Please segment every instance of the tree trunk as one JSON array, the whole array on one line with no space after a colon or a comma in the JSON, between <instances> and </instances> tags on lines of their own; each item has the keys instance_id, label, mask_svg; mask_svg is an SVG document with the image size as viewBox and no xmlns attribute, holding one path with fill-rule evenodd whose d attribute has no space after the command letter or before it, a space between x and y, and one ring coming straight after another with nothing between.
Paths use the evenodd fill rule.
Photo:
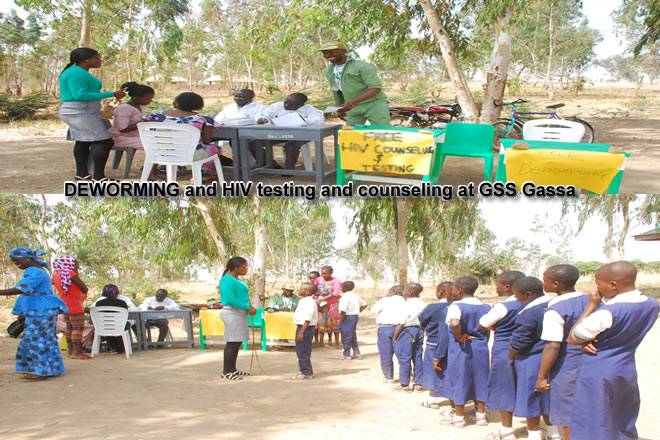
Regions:
<instances>
[{"instance_id":1,"label":"tree trunk","mask_svg":"<svg viewBox=\"0 0 660 440\"><path fill-rule=\"evenodd\" d=\"M497 107L495 104L501 104L504 95L506 84L509 63L512 55L513 36L506 31L506 27L514 14L514 7L512 5L507 7L505 14L497 23L497 35L494 47L491 54L490 63L487 67L485 72L486 80L486 85L485 96L480 121L483 124L492 124L500 117L501 107Z\"/></svg>"},{"instance_id":2,"label":"tree trunk","mask_svg":"<svg viewBox=\"0 0 660 440\"><path fill-rule=\"evenodd\" d=\"M624 196L620 203L620 208L623 218L623 223L622 228L619 235L617 246L618 255L620 260L625 260L625 238L627 237L630 223L629 208L630 202L633 196Z\"/></svg>"},{"instance_id":3,"label":"tree trunk","mask_svg":"<svg viewBox=\"0 0 660 440\"><path fill-rule=\"evenodd\" d=\"M216 227L206 201L202 198L198 198L194 199L190 199L190 203L200 212L207 228L208 233L214 244L221 264L218 267L218 272L222 274L222 269L226 264L228 257L224 243Z\"/></svg>"},{"instance_id":4,"label":"tree trunk","mask_svg":"<svg viewBox=\"0 0 660 440\"><path fill-rule=\"evenodd\" d=\"M423 9L428 22L437 40L441 50L442 56L455 89L457 99L463 110L467 122L477 122L480 114L476 103L470 91L465 77L459 67L457 59L453 51L450 38L431 2L430 0L417 0Z\"/></svg>"},{"instance_id":5,"label":"tree trunk","mask_svg":"<svg viewBox=\"0 0 660 440\"><path fill-rule=\"evenodd\" d=\"M555 92L552 80L552 59L554 51L554 43L553 39L554 31L554 24L553 19L554 9L551 5L549 19L549 27L548 31L549 35L549 48L548 63L546 77L546 87L548 91L549 100L553 101Z\"/></svg>"},{"instance_id":6,"label":"tree trunk","mask_svg":"<svg viewBox=\"0 0 660 440\"><path fill-rule=\"evenodd\" d=\"M408 283L408 278L407 274L408 266L408 245L406 231L406 222L407 200L402 198L396 198L397 224L397 238L398 254L399 276L399 284L404 285Z\"/></svg>"},{"instance_id":7,"label":"tree trunk","mask_svg":"<svg viewBox=\"0 0 660 440\"><path fill-rule=\"evenodd\" d=\"M82 4L81 15L81 26L79 42L78 41L79 47L91 47L91 7L90 0L83 0Z\"/></svg>"},{"instance_id":8,"label":"tree trunk","mask_svg":"<svg viewBox=\"0 0 660 440\"><path fill-rule=\"evenodd\" d=\"M252 297L252 305L255 307L261 307L263 304L263 298L265 298L266 268L266 247L268 242L265 222L262 216L262 212L263 208L261 199L256 195L254 196L255 210L255 223L254 227L255 237L254 272L254 283Z\"/></svg>"},{"instance_id":9,"label":"tree trunk","mask_svg":"<svg viewBox=\"0 0 660 440\"><path fill-rule=\"evenodd\" d=\"M604 247L604 251L607 255L608 263L614 262L613 245L613 240L614 218L614 214L610 213L606 218L607 228L607 234L605 240Z\"/></svg>"}]
</instances>

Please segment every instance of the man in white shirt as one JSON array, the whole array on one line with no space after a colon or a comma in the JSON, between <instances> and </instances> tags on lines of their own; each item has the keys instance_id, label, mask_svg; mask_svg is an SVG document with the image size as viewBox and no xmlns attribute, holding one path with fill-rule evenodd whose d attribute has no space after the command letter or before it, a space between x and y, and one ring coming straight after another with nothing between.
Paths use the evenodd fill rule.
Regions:
<instances>
[{"instance_id":1,"label":"man in white shirt","mask_svg":"<svg viewBox=\"0 0 660 440\"><path fill-rule=\"evenodd\" d=\"M144 311L149 310L179 310L179 306L172 299L168 298L168 292L164 289L157 289L155 297L147 298L140 307L140 310ZM156 319L152 320L147 320L147 327L157 327L159 330L158 342L160 343L164 342L169 331L168 320L166 319ZM157 348L163 348L163 344L158 344Z\"/></svg>"},{"instance_id":2,"label":"man in white shirt","mask_svg":"<svg viewBox=\"0 0 660 440\"><path fill-rule=\"evenodd\" d=\"M298 296L302 298L299 302L293 317L293 323L297 325L296 332L296 352L298 359L300 373L292 377L293 380L304 380L313 378L313 371L311 361L312 343L318 320L318 311L316 301L311 297L318 291L318 287L312 283L303 283L299 289Z\"/></svg>"},{"instance_id":3,"label":"man in white shirt","mask_svg":"<svg viewBox=\"0 0 660 440\"><path fill-rule=\"evenodd\" d=\"M300 126L319 125L324 125L324 117L322 112L310 105L306 104L308 98L305 94L299 93L295 93L288 95L284 102L275 103L261 110L256 117L258 124L267 124L272 123L277 125L277 119L293 115L297 115L300 119ZM289 141L284 144L285 158L285 169L294 169L298 159L301 146L307 143L307 141Z\"/></svg>"},{"instance_id":4,"label":"man in white shirt","mask_svg":"<svg viewBox=\"0 0 660 440\"><path fill-rule=\"evenodd\" d=\"M338 305L338 309L341 313L340 322L341 338L344 349L343 355L338 357L339 360L354 359L362 359L358 345L356 330L359 314L366 308L367 304L363 299L353 292L355 285L352 281L346 281L341 284L342 296ZM353 355L351 358L351 347L353 350Z\"/></svg>"},{"instance_id":5,"label":"man in white shirt","mask_svg":"<svg viewBox=\"0 0 660 440\"><path fill-rule=\"evenodd\" d=\"M257 114L267 107L262 104L254 102L255 94L251 89L241 89L234 93L234 103L227 106L215 117L215 121L222 123L229 123L233 120L240 119L249 119L253 121L256 121Z\"/></svg>"}]
</instances>

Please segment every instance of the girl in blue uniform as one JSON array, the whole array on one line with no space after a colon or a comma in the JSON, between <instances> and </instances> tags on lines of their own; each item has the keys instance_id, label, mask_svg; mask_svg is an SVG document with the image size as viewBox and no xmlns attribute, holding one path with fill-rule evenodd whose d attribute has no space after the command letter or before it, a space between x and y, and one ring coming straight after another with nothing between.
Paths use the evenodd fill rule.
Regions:
<instances>
[{"instance_id":1,"label":"girl in blue uniform","mask_svg":"<svg viewBox=\"0 0 660 440\"><path fill-rule=\"evenodd\" d=\"M455 405L455 414L442 419L441 423L465 428L464 413L465 403L470 400L477 400L476 425L487 425L485 406L489 368L488 336L478 329L478 320L490 310L489 306L480 302L474 295L479 282L473 277L461 277L454 282L452 296L457 300L448 307L446 322L451 332L448 350L448 357L451 361L447 371L448 379L451 390L451 398Z\"/></svg>"},{"instance_id":2,"label":"girl in blue uniform","mask_svg":"<svg viewBox=\"0 0 660 440\"><path fill-rule=\"evenodd\" d=\"M0 295L19 295L11 313L25 320L25 329L16 353L16 371L27 373L23 378L33 380L44 379L65 373L60 351L57 342L56 332L57 314L69 312L64 302L52 294L52 286L50 276L44 268L48 267L48 263L39 258L46 253L38 249L34 250L25 247L16 247L10 251L11 261L19 268L24 270L24 275L15 288L0 290Z\"/></svg>"},{"instance_id":3,"label":"girl in blue uniform","mask_svg":"<svg viewBox=\"0 0 660 440\"><path fill-rule=\"evenodd\" d=\"M640 401L635 360L636 349L657 319L659 308L657 300L644 296L635 287L637 271L631 263L622 261L602 266L595 274L596 292L590 295L587 307L572 330L568 340L569 344L582 345L585 352L580 359L577 375L570 430L572 438L582 440L618 440L638 438L635 425L640 406Z\"/></svg>"},{"instance_id":4,"label":"girl in blue uniform","mask_svg":"<svg viewBox=\"0 0 660 440\"><path fill-rule=\"evenodd\" d=\"M550 395L550 410L549 417L552 424L564 427L564 440L568 440L570 436L570 424L573 396L578 365L582 352L581 347L567 344L567 340L571 329L586 307L588 300L588 296L575 291L575 285L580 276L577 268L571 265L562 264L550 267L543 273L543 285L545 293L554 293L559 295L548 303L548 308L544 314L541 338L546 344L543 350L541 364L537 377L536 390L542 393L547 391ZM556 439L561 438L557 432Z\"/></svg>"},{"instance_id":5,"label":"girl in blue uniform","mask_svg":"<svg viewBox=\"0 0 660 440\"><path fill-rule=\"evenodd\" d=\"M423 358L423 369L422 384L424 389L429 390L429 398L421 403L422 406L435 409L439 408L439 397L442 396L442 380L444 377L444 372L435 370L433 366L436 350L438 346L439 339L443 339L443 345L447 346L444 340L448 339L447 327L445 323L446 313L449 303L446 297L447 291L452 288L453 282L443 282L436 287L436 296L440 302L426 306L419 316L420 325L426 334L426 345Z\"/></svg>"},{"instance_id":6,"label":"girl in blue uniform","mask_svg":"<svg viewBox=\"0 0 660 440\"><path fill-rule=\"evenodd\" d=\"M491 310L479 320L479 329L485 333L492 329L495 333L491 356L491 367L488 380L486 409L500 411L502 428L496 432L490 433L484 438L494 440L514 440L512 422L515 399L516 380L513 362L508 358L509 348L509 340L515 328L516 319L519 311L523 308L523 304L516 300L512 287L515 282L525 276L523 272L517 271L509 271L501 274L495 279L496 292L499 297L508 297L505 301L495 304Z\"/></svg>"},{"instance_id":7,"label":"girl in blue uniform","mask_svg":"<svg viewBox=\"0 0 660 440\"><path fill-rule=\"evenodd\" d=\"M516 384L516 398L514 410L514 416L526 418L529 440L543 440L540 428L540 417L544 417L547 426L551 426L548 417L550 398L549 394L536 392L535 387L545 341L541 340L541 333L543 316L551 297L543 295L543 283L536 277L525 277L520 279L513 284L513 289L516 299L525 305L516 320L516 326L510 339L509 359L515 360ZM555 432L549 432L552 436Z\"/></svg>"}]
</instances>

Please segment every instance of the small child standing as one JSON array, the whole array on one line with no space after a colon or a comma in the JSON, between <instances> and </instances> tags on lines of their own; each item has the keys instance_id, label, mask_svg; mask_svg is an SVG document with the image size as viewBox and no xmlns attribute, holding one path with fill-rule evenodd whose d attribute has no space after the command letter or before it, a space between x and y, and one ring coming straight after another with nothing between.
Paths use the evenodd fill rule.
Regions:
<instances>
[{"instance_id":1,"label":"small child standing","mask_svg":"<svg viewBox=\"0 0 660 440\"><path fill-rule=\"evenodd\" d=\"M356 330L359 314L366 308L367 304L365 301L352 291L356 285L351 281L346 281L341 284L342 297L339 302L338 308L340 313L340 322L341 338L344 350L343 355L338 357L339 360L354 359L361 359L357 338ZM351 348L354 352L351 358Z\"/></svg>"},{"instance_id":2,"label":"small child standing","mask_svg":"<svg viewBox=\"0 0 660 440\"><path fill-rule=\"evenodd\" d=\"M449 413L442 419L441 423L461 428L466 426L464 417L465 403L471 400L477 400L476 424L482 426L487 425L485 406L489 369L488 336L478 329L479 319L489 311L490 307L473 296L478 287L478 280L473 277L462 277L454 281L452 296L454 301L448 308L446 322L451 332L449 339L448 356L451 362L447 371L448 379L451 392L450 399L455 403L455 413Z\"/></svg>"},{"instance_id":3,"label":"small child standing","mask_svg":"<svg viewBox=\"0 0 660 440\"><path fill-rule=\"evenodd\" d=\"M453 286L453 282L443 282L436 287L436 297L440 302L427 305L419 316L419 321L422 328L426 334L426 345L423 358L423 373L422 384L424 389L429 390L429 398L420 403L423 407L439 409L439 399L442 392L441 377L444 378L444 372L435 370L433 366L439 343L443 345L445 353L448 338L447 327L445 322L446 314L449 303L447 299L447 295Z\"/></svg>"},{"instance_id":4,"label":"small child standing","mask_svg":"<svg viewBox=\"0 0 660 440\"><path fill-rule=\"evenodd\" d=\"M557 427L551 426L548 415L550 407L550 397L548 393L540 393L536 391L536 382L545 343L541 338L543 316L549 302L552 298L543 294L543 283L535 277L525 277L520 279L513 284L513 289L516 299L526 305L517 316L515 329L510 339L509 359L515 361L516 381L516 398L514 412L514 416L526 418L529 440L543 440L540 428L540 420L542 415L548 429L548 433L551 438L558 433Z\"/></svg>"},{"instance_id":5,"label":"small child standing","mask_svg":"<svg viewBox=\"0 0 660 440\"><path fill-rule=\"evenodd\" d=\"M312 297L318 290L317 286L312 283L303 283L299 289L298 296L301 297L293 317L293 323L297 325L296 332L296 354L297 354L300 373L292 377L293 380L313 379L313 371L311 361L312 343L318 320L318 314L316 302Z\"/></svg>"},{"instance_id":6,"label":"small child standing","mask_svg":"<svg viewBox=\"0 0 660 440\"><path fill-rule=\"evenodd\" d=\"M406 303L400 314L400 318L393 336L393 343L396 356L399 362L399 384L393 385L392 390L415 391L423 392L423 349L424 335L418 317L427 304L419 298L424 287L417 283L410 283L405 286L403 294ZM409 387L411 378L413 378L413 386ZM411 362L413 367L411 372Z\"/></svg>"},{"instance_id":7,"label":"small child standing","mask_svg":"<svg viewBox=\"0 0 660 440\"><path fill-rule=\"evenodd\" d=\"M596 292L590 295L587 307L572 330L567 343L574 345L583 345L585 353L580 358L576 381L570 430L572 438L591 440L637 439L636 421L640 407L640 398L635 359L635 351L658 318L659 306L657 300L643 295L635 287L637 270L630 262L620 261L600 267L595 274Z\"/></svg>"},{"instance_id":8,"label":"small child standing","mask_svg":"<svg viewBox=\"0 0 660 440\"><path fill-rule=\"evenodd\" d=\"M537 378L536 391L541 392L550 392L550 410L549 414L550 422L554 425L562 426L564 430L564 440L568 440L570 436L570 425L576 376L579 363L583 353L580 346L572 346L567 343L568 335L587 305L589 296L575 291L575 285L579 278L579 272L577 268L571 265L562 264L549 267L543 274L543 286L546 293L555 293L559 296L552 299L549 303L543 318L543 329L540 338L547 342L543 350L541 363ZM558 434L553 438L560 439Z\"/></svg>"},{"instance_id":9,"label":"small child standing","mask_svg":"<svg viewBox=\"0 0 660 440\"><path fill-rule=\"evenodd\" d=\"M393 338L398 318L399 311L406 305L405 300L403 297L403 286L397 285L390 288L386 296L381 299L372 307L371 312L377 314L376 323L378 325L377 340L377 344L379 352L381 368L384 378L384 382L394 384L394 370L393 359L394 353Z\"/></svg>"},{"instance_id":10,"label":"small child standing","mask_svg":"<svg viewBox=\"0 0 660 440\"><path fill-rule=\"evenodd\" d=\"M494 330L494 341L492 349L491 366L488 381L488 390L486 404L486 409L500 411L502 428L496 432L489 433L486 439L501 440L516 440L513 433L512 422L515 401L516 379L513 362L508 358L510 338L515 328L517 315L524 306L516 300L512 287L515 282L526 276L521 271L509 271L501 274L495 279L496 292L499 297L508 297L505 301L495 304L491 310L479 320L479 329L486 333L490 330Z\"/></svg>"}]
</instances>

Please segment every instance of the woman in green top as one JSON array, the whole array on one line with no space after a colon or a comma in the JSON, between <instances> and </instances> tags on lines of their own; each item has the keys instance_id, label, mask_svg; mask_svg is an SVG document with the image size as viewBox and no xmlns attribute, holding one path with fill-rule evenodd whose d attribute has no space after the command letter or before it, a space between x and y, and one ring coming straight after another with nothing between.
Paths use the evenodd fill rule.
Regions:
<instances>
[{"instance_id":1,"label":"woman in green top","mask_svg":"<svg viewBox=\"0 0 660 440\"><path fill-rule=\"evenodd\" d=\"M70 54L70 62L64 69L59 78L61 99L63 103L59 111L59 117L70 127L66 139L75 141L73 153L76 163L76 180L88 180L92 178L87 171L89 153L93 150L94 174L94 181L107 181L104 170L110 150L113 145L112 136L108 133L106 124L98 114L101 109L101 99L114 97L121 100L127 93L123 90L112 92L101 92L102 82L88 72L90 68L99 68L102 64L101 56L95 49L82 47L73 50Z\"/></svg>"},{"instance_id":2,"label":"woman in green top","mask_svg":"<svg viewBox=\"0 0 660 440\"><path fill-rule=\"evenodd\" d=\"M238 371L236 367L236 361L241 344L248 339L248 314L254 316L257 310L250 304L249 287L237 278L246 275L248 271L248 261L241 257L233 257L228 261L219 285L221 299L221 303L224 307L221 311L221 318L225 327L225 343L222 378L233 380L240 380L249 373Z\"/></svg>"}]
</instances>

